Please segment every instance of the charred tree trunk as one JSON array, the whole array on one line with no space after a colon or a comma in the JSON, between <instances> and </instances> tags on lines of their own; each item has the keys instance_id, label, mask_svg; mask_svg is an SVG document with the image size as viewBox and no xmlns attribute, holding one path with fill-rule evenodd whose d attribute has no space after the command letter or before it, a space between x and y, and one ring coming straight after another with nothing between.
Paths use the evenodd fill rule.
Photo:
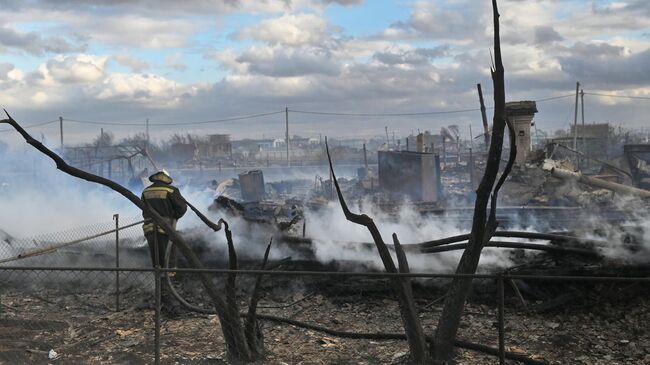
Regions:
<instances>
[{"instance_id":1,"label":"charred tree trunk","mask_svg":"<svg viewBox=\"0 0 650 365\"><path fill-rule=\"evenodd\" d=\"M72 176L91 182L103 185L117 192L133 203L142 211L150 214L154 223L164 229L169 235L172 242L185 257L191 266L200 269L204 268L201 261L173 227L168 224L159 214L129 190L114 181L84 171L69 165L57 154L36 140L5 111L9 118L0 121L10 125L21 134L25 141L36 149L50 158L55 162L57 169ZM222 299L222 294L213 283L209 275L205 273L199 273L200 279L212 301L216 312L219 317L229 357L235 361L250 362L255 360L255 356L246 340L244 328L241 322L237 308L232 308L232 296L228 294L226 300ZM230 232L226 226L226 236L228 240L230 257L234 259L236 267L236 257ZM221 227L210 222L209 226L217 232ZM235 280L231 277L227 280L231 283ZM201 219L206 222L205 216L200 215Z\"/></svg>"},{"instance_id":2,"label":"charred tree trunk","mask_svg":"<svg viewBox=\"0 0 650 365\"><path fill-rule=\"evenodd\" d=\"M412 294L411 280L407 277L402 277L391 280L392 287L398 299L401 316L410 350L411 359L417 364L426 364L430 362L429 352L424 334L413 299ZM398 273L398 270L390 254L390 252L372 218L364 214L355 214L350 211L344 199L334 171L326 138L326 148L330 170L336 190L342 209L347 220L354 223L365 226L371 234L375 243L378 252L386 271L390 273ZM409 273L409 269L406 257L395 234L393 234L394 243L399 265L399 272Z\"/></svg>"},{"instance_id":3,"label":"charred tree trunk","mask_svg":"<svg viewBox=\"0 0 650 365\"><path fill-rule=\"evenodd\" d=\"M477 190L473 221L469 241L456 270L457 274L472 274L476 272L484 244L488 242L496 229L496 203L498 190L505 180L514 161L513 156L516 152L514 141L511 145L511 151L509 163L495 188L495 183L499 168L503 144L503 136L506 125L504 71L501 54L497 0L492 0L494 28L495 67L491 71L494 89L494 100L495 110L493 120L493 128L487 163L484 175ZM472 279L461 277L453 280L448 291L441 316L435 334L432 349L432 356L436 364L447 364L453 359L453 347L459 326L466 299L471 287ZM491 199L491 211L488 219L487 209Z\"/></svg>"}]
</instances>

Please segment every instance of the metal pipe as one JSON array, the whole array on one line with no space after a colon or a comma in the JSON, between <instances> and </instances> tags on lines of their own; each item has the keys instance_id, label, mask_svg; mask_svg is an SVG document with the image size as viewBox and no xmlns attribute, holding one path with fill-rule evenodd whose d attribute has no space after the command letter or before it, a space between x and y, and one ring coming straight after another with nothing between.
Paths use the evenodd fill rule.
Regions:
<instances>
[{"instance_id":1,"label":"metal pipe","mask_svg":"<svg viewBox=\"0 0 650 365\"><path fill-rule=\"evenodd\" d=\"M505 343L504 314L504 303L505 299L504 290L504 280L502 274L499 274L497 280L498 302L498 330L499 352L499 365L505 365Z\"/></svg>"},{"instance_id":2,"label":"metal pipe","mask_svg":"<svg viewBox=\"0 0 650 365\"><path fill-rule=\"evenodd\" d=\"M579 182L591 186L605 189L624 194L635 195L644 198L650 198L650 191L616 183L592 177L586 176L579 172L575 172L555 167L555 166L552 160L547 160L544 164L543 169L551 172L551 175L564 180L570 180Z\"/></svg>"},{"instance_id":3,"label":"metal pipe","mask_svg":"<svg viewBox=\"0 0 650 365\"><path fill-rule=\"evenodd\" d=\"M155 355L154 364L156 365L160 365L160 340L161 318L161 288L160 265L158 234L158 227L154 225L154 262L155 260L154 268L155 290L155 316L154 320L155 324L154 349L154 357Z\"/></svg>"},{"instance_id":4,"label":"metal pipe","mask_svg":"<svg viewBox=\"0 0 650 365\"><path fill-rule=\"evenodd\" d=\"M568 247L562 247L543 244L526 243L518 242L496 241L489 241L484 247L519 249L536 250L557 253L570 254L570 253L596 257L602 257L597 251L587 249ZM468 247L468 243L456 243L454 244L449 244L444 246L427 248L421 249L420 253L438 253L459 250L463 250Z\"/></svg>"},{"instance_id":5,"label":"metal pipe","mask_svg":"<svg viewBox=\"0 0 650 365\"><path fill-rule=\"evenodd\" d=\"M119 254L119 214L113 214L113 218L115 221L115 248L116 256L115 254L116 261L116 265L115 267L119 269L120 265ZM120 310L120 272L116 271L115 281L116 293L116 311L119 312Z\"/></svg>"}]
</instances>

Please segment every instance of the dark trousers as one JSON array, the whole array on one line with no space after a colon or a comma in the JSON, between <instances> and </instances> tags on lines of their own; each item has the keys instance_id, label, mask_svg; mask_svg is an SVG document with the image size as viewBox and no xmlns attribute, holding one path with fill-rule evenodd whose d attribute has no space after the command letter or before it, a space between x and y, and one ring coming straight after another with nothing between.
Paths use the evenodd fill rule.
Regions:
<instances>
[{"instance_id":1,"label":"dark trousers","mask_svg":"<svg viewBox=\"0 0 650 365\"><path fill-rule=\"evenodd\" d=\"M153 231L145 234L149 248L152 265L154 268L156 265L156 241L157 239L159 267L164 267L164 260L165 254L169 240L169 236L159 232Z\"/></svg>"},{"instance_id":2,"label":"dark trousers","mask_svg":"<svg viewBox=\"0 0 650 365\"><path fill-rule=\"evenodd\" d=\"M167 245L170 244L169 240L169 236L160 232L153 231L145 234L149 248L151 258L152 266L156 267L156 244L158 247L158 258L160 268L164 267L164 261ZM167 273L164 273L160 276L163 276L161 283L161 297L164 305L165 304L173 302L171 296L167 281L164 277ZM175 258L172 250L172 256L169 261L170 267L175 267Z\"/></svg>"}]
</instances>

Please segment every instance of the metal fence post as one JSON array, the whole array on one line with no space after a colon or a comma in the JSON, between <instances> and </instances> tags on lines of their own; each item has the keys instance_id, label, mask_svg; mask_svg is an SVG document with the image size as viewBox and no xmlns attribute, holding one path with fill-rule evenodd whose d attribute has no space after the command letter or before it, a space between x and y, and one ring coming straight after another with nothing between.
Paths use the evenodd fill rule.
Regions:
<instances>
[{"instance_id":1,"label":"metal fence post","mask_svg":"<svg viewBox=\"0 0 650 365\"><path fill-rule=\"evenodd\" d=\"M499 356L499 365L505 365L505 350L504 327L504 302L505 298L504 291L504 280L503 275L504 274L500 273L497 278L498 314L498 334Z\"/></svg>"},{"instance_id":2,"label":"metal fence post","mask_svg":"<svg viewBox=\"0 0 650 365\"><path fill-rule=\"evenodd\" d=\"M119 269L120 265L119 254L119 214L113 214L113 218L115 222L115 264L117 269ZM116 270L115 276L116 298L115 297L116 305L116 311L120 312L120 270Z\"/></svg>"},{"instance_id":3,"label":"metal fence post","mask_svg":"<svg viewBox=\"0 0 650 365\"><path fill-rule=\"evenodd\" d=\"M158 234L158 226L154 224L154 251L155 263L154 267L155 283L155 329L154 346L155 356L154 365L160 365L160 347L161 313L161 289L160 264Z\"/></svg>"}]
</instances>

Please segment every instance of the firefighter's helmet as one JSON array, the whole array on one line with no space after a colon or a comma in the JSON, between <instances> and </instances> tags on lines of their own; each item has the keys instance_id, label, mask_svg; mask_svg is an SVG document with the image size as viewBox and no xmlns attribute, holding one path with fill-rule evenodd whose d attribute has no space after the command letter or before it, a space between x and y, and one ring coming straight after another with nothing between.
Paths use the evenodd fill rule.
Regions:
<instances>
[{"instance_id":1,"label":"firefighter's helmet","mask_svg":"<svg viewBox=\"0 0 650 365\"><path fill-rule=\"evenodd\" d=\"M161 182L167 184L171 184L173 181L171 177L167 171L163 169L156 172L150 176L149 175L149 180L152 182Z\"/></svg>"}]
</instances>

